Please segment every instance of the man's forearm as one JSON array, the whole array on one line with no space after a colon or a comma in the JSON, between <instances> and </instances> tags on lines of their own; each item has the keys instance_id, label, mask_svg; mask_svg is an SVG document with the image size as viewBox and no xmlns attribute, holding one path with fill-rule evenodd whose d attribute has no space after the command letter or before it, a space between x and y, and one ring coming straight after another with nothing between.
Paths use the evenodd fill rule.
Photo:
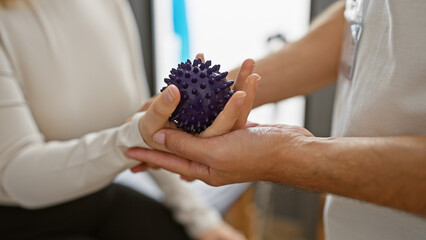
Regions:
<instances>
[{"instance_id":1,"label":"man's forearm","mask_svg":"<svg viewBox=\"0 0 426 240\"><path fill-rule=\"evenodd\" d=\"M361 200L426 216L426 136L355 138L314 138L307 143L305 147L301 147L296 159L300 165L300 171L295 173L291 176L281 176L280 182L318 191L327 192L347 197Z\"/></svg>"},{"instance_id":2,"label":"man's forearm","mask_svg":"<svg viewBox=\"0 0 426 240\"><path fill-rule=\"evenodd\" d=\"M312 23L311 28L306 36L296 42L290 43L278 52L257 61L254 71L262 77L256 96L254 107L271 102L275 102L286 98L298 95L305 95L328 85L336 81L341 48L344 32L344 27L345 21L343 16L344 6L344 2L338 2L332 6ZM230 78L235 77L239 69L230 72Z\"/></svg>"}]
</instances>

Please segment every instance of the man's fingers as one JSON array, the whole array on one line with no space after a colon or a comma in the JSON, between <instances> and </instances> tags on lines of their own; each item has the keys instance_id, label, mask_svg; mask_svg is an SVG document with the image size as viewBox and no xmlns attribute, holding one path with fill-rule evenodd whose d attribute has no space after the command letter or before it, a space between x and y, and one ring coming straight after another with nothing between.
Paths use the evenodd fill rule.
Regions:
<instances>
[{"instance_id":1,"label":"man's fingers","mask_svg":"<svg viewBox=\"0 0 426 240\"><path fill-rule=\"evenodd\" d=\"M203 53L199 53L196 55L196 59L201 59L204 64L205 61L204 54Z\"/></svg>"},{"instance_id":2,"label":"man's fingers","mask_svg":"<svg viewBox=\"0 0 426 240\"><path fill-rule=\"evenodd\" d=\"M135 173L145 171L149 168L147 164L146 163L142 163L132 168L131 169L132 172Z\"/></svg>"},{"instance_id":3,"label":"man's fingers","mask_svg":"<svg viewBox=\"0 0 426 240\"><path fill-rule=\"evenodd\" d=\"M161 129L166 125L171 114L172 114L179 103L180 99L180 93L177 87L173 85L170 85L155 99L142 119L145 131L149 131L152 134Z\"/></svg>"},{"instance_id":4,"label":"man's fingers","mask_svg":"<svg viewBox=\"0 0 426 240\"><path fill-rule=\"evenodd\" d=\"M245 84L245 82L248 76L253 73L253 72L255 65L255 61L252 59L246 59L242 64L236 80L235 79L235 83L233 87L233 90L238 91L238 90L242 90Z\"/></svg>"},{"instance_id":5,"label":"man's fingers","mask_svg":"<svg viewBox=\"0 0 426 240\"><path fill-rule=\"evenodd\" d=\"M185 176L189 179L196 179L207 180L210 172L209 167L203 164L196 162L194 162L178 156L164 152L153 150L141 148L133 148L126 151L126 156L133 159L141 161L158 166L162 168Z\"/></svg>"},{"instance_id":6,"label":"man's fingers","mask_svg":"<svg viewBox=\"0 0 426 240\"><path fill-rule=\"evenodd\" d=\"M191 182L195 180L196 180L196 179L189 177L181 175L180 177L181 179L186 181Z\"/></svg>"},{"instance_id":7,"label":"man's fingers","mask_svg":"<svg viewBox=\"0 0 426 240\"><path fill-rule=\"evenodd\" d=\"M261 78L258 74L250 74L252 75L248 76L243 88L243 90L247 95L241 110L241 114L240 114L238 119L235 124L234 129L240 129L245 127L247 120L254 103L256 92L256 86L258 85Z\"/></svg>"},{"instance_id":8,"label":"man's fingers","mask_svg":"<svg viewBox=\"0 0 426 240\"><path fill-rule=\"evenodd\" d=\"M218 116L210 127L208 127L205 131L200 134L201 137L209 137L222 135L230 131L235 125L237 120L239 119L243 109L243 105L245 101L246 97L246 92L238 91L233 95L226 105L224 109Z\"/></svg>"}]
</instances>

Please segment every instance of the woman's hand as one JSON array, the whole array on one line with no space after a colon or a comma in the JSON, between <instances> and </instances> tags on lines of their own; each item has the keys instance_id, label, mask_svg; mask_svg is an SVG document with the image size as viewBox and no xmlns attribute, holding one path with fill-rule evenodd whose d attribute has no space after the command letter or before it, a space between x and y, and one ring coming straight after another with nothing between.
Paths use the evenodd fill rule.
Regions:
<instances>
[{"instance_id":1,"label":"woman's hand","mask_svg":"<svg viewBox=\"0 0 426 240\"><path fill-rule=\"evenodd\" d=\"M252 98L254 98L254 94L250 91L255 91L256 88L250 88L250 84L246 85L247 80L248 76L252 74L255 66L255 61L251 59L246 59L241 66L236 78L233 87L232 85L232 90L236 91L240 91L250 92L249 95ZM159 95L158 93L145 103L138 112L147 111L152 104ZM239 118L238 125L241 129L244 126L245 120L248 116L247 109L244 111L247 116L243 115ZM195 59L200 59L205 62L203 54L198 54ZM260 76L259 78L257 74L255 82L255 87L259 84ZM247 99L247 102L253 101L253 99ZM251 104L247 104L246 107L248 108Z\"/></svg>"},{"instance_id":2,"label":"woman's hand","mask_svg":"<svg viewBox=\"0 0 426 240\"><path fill-rule=\"evenodd\" d=\"M212 125L199 135L202 137L209 137L221 135L236 129L244 128L247 121L247 118L253 105L256 88L260 80L260 76L252 73L254 66L254 60L248 59L242 63L241 69L233 86L235 93L228 102L223 110L218 116ZM154 97L143 106L141 110L148 108L147 113L141 118L139 126L141 135L146 143L151 147L163 151L168 151L163 146L156 144L153 138L154 133L163 128L175 128L175 124L168 122L168 118L173 112L180 100L180 95L179 91L175 86L171 85L164 91L160 94ZM131 169L133 172L146 171L147 165L143 163ZM196 58L204 60L204 56L200 53ZM162 139L156 139L158 142ZM190 178L185 179L190 180Z\"/></svg>"},{"instance_id":3,"label":"woman's hand","mask_svg":"<svg viewBox=\"0 0 426 240\"><path fill-rule=\"evenodd\" d=\"M208 137L221 135L232 130L243 128L247 122L247 118L253 105L256 88L260 80L260 76L252 73L255 63L253 59L248 59L243 62L239 73L232 88L236 92L227 103L223 111L218 116L212 125L199 135L202 137ZM142 117L139 125L139 129L144 140L151 147L160 150L167 151L162 146L158 146L152 139L152 134L165 127L170 127L175 128L174 124L168 122L168 118L173 112L179 103L180 99L180 93L176 86L170 85L166 90L150 99L140 110L148 112ZM200 59L204 62L204 54L198 54L195 58Z\"/></svg>"},{"instance_id":4,"label":"woman's hand","mask_svg":"<svg viewBox=\"0 0 426 240\"><path fill-rule=\"evenodd\" d=\"M200 237L199 236L198 240L245 240L246 238L239 232L226 223L224 223L212 229L205 233Z\"/></svg>"},{"instance_id":5,"label":"woman's hand","mask_svg":"<svg viewBox=\"0 0 426 240\"><path fill-rule=\"evenodd\" d=\"M144 116L141 117L139 124L140 133L145 142L152 148L160 150L167 151L164 147L156 143L160 139L153 139L154 133L166 127L170 127L172 123L169 123L168 119L179 103L180 97L180 93L177 87L173 85L170 85L155 99ZM239 118L244 108L245 101L247 94L242 91L237 91L230 99L222 112L218 115L217 120L212 124L211 129L207 132L208 136L215 134L228 132L232 129Z\"/></svg>"}]
</instances>

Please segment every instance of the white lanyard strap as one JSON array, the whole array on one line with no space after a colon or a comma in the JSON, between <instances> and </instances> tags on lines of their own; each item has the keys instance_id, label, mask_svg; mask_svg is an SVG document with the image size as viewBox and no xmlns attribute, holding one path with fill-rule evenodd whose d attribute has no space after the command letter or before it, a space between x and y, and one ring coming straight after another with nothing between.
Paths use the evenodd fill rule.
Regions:
<instances>
[{"instance_id":1,"label":"white lanyard strap","mask_svg":"<svg viewBox=\"0 0 426 240\"><path fill-rule=\"evenodd\" d=\"M361 24L363 23L364 7L364 0L346 0L346 8L344 14L347 21L350 22Z\"/></svg>"}]
</instances>

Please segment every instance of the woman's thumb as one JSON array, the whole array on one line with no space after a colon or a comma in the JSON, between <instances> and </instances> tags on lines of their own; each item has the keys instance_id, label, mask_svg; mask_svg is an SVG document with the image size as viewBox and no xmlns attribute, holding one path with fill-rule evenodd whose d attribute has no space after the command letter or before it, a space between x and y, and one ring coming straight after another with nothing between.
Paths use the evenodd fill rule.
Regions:
<instances>
[{"instance_id":1,"label":"woman's thumb","mask_svg":"<svg viewBox=\"0 0 426 240\"><path fill-rule=\"evenodd\" d=\"M154 133L163 128L164 128L170 116L174 111L179 103L180 99L180 93L177 87L173 85L169 85L155 100L149 108L143 118L144 123L146 129L150 132Z\"/></svg>"}]
</instances>

